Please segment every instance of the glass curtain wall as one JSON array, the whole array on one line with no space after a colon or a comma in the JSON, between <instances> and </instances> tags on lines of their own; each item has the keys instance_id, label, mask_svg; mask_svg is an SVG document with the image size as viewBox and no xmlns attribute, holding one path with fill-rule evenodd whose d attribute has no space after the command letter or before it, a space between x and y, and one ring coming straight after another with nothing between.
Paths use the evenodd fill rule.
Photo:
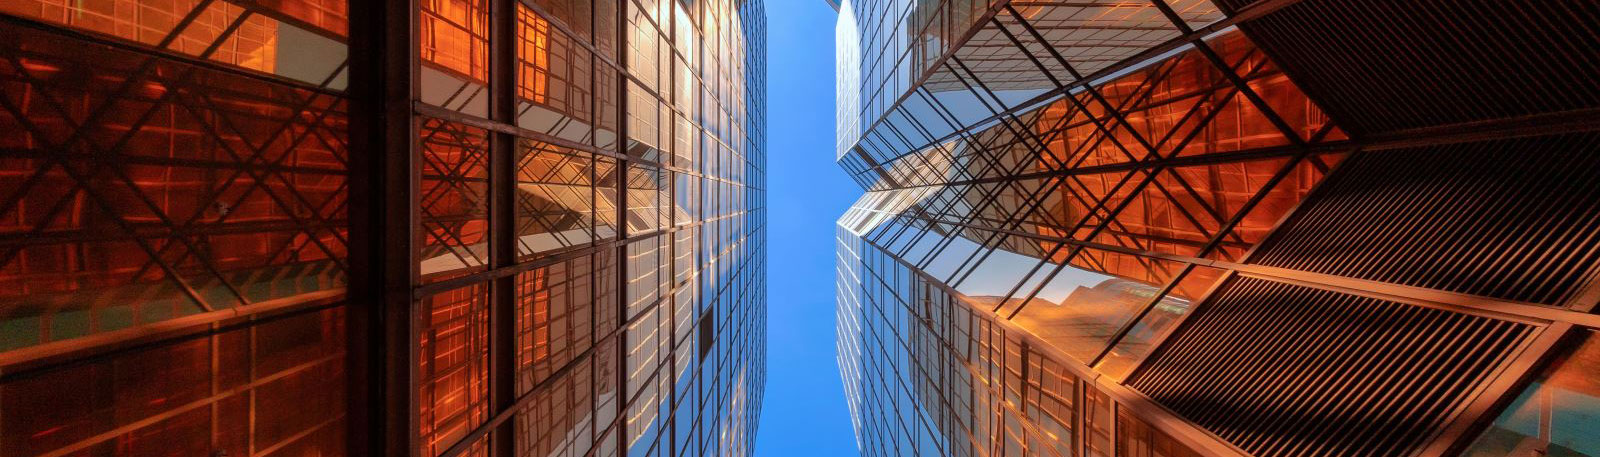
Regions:
<instances>
[{"instance_id":1,"label":"glass curtain wall","mask_svg":"<svg viewBox=\"0 0 1600 457\"><path fill-rule=\"evenodd\" d=\"M1508 18L1485 6L1454 4L1384 9L1377 2L1119 1L1066 2L864 0L841 3L838 25L838 162L866 192L838 222L838 356L860 447L868 455L1424 455L1520 451L1589 455L1581 433L1590 389L1577 381L1586 354L1571 342L1593 329L1599 262L1592 245L1595 186L1567 184L1600 167L1593 159L1596 92L1582 83L1507 86L1494 77L1445 79L1470 62L1514 60L1524 81L1569 81L1565 62L1595 56L1588 36L1569 38L1563 27L1594 30L1575 10L1519 3L1523 16ZM1516 39L1553 43L1549 52L1515 53L1509 38L1464 32L1490 23L1517 30ZM1366 72L1361 68L1410 68L1408 72ZM1380 39L1377 30L1405 30Z\"/></svg>"},{"instance_id":2,"label":"glass curtain wall","mask_svg":"<svg viewBox=\"0 0 1600 457\"><path fill-rule=\"evenodd\" d=\"M382 423L350 409L352 397L378 389L383 376L351 370L350 350L410 355L393 369L414 390L394 393L412 416L396 447L421 456L743 455L752 449L765 374L765 14L761 1L589 0L417 0L412 30L383 30L410 41L412 73L413 81L351 80L352 40L351 5L345 0L115 0L100 2L23 0L0 5L0 126L0 145L0 390L0 455L349 456L352 437L384 435ZM396 348L352 336L348 324L383 303L352 289L351 278L385 268L353 254L352 225L374 226L364 209L387 204L412 223L384 250L409 254L409 273L398 281L412 319ZM378 83L411 89L410 118L350 111L354 88ZM351 134L355 124L409 123L413 136L390 158ZM384 201L353 200L352 181L384 172L351 164L400 163L411 180L382 189Z\"/></svg>"}]
</instances>

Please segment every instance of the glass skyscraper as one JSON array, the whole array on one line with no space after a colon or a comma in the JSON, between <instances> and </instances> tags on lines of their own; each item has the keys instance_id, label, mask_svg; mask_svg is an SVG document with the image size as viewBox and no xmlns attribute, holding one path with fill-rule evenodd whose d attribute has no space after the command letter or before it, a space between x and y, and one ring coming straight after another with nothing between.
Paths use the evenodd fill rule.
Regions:
<instances>
[{"instance_id":1,"label":"glass skyscraper","mask_svg":"<svg viewBox=\"0 0 1600 457\"><path fill-rule=\"evenodd\" d=\"M752 448L765 380L765 14L761 0L0 0L0 456L665 456L746 455Z\"/></svg>"},{"instance_id":2,"label":"glass skyscraper","mask_svg":"<svg viewBox=\"0 0 1600 457\"><path fill-rule=\"evenodd\" d=\"M837 223L839 365L863 455L1032 456L1413 455L1600 455L1600 237L1600 37L1600 7L1593 2L1308 0L971 1L845 0L837 22L838 162L866 192Z\"/></svg>"}]
</instances>

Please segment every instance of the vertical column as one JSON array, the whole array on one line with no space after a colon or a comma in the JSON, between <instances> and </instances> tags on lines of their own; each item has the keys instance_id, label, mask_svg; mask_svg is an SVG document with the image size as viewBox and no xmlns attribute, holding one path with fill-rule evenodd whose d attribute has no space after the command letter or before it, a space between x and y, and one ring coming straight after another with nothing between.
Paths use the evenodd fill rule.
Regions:
<instances>
[{"instance_id":1,"label":"vertical column","mask_svg":"<svg viewBox=\"0 0 1600 457\"><path fill-rule=\"evenodd\" d=\"M488 402L491 415L512 408L516 398L516 275L496 275L489 285L489 337ZM492 130L490 134L489 181L489 271L516 264L515 176L517 137L502 130ZM490 0L489 67L489 120L508 125L515 125L515 107L517 43L517 0ZM504 420L490 434L490 455L504 457L515 456L515 420Z\"/></svg>"},{"instance_id":2,"label":"vertical column","mask_svg":"<svg viewBox=\"0 0 1600 457\"><path fill-rule=\"evenodd\" d=\"M367 12L350 16L350 170L350 265L349 307L347 314L351 393L348 400L350 414L349 455L417 456L417 414L414 399L416 322L411 291L415 283L417 206L413 204L419 180L415 159L416 124L411 107L417 85L416 62L416 0L350 0L350 11Z\"/></svg>"},{"instance_id":3,"label":"vertical column","mask_svg":"<svg viewBox=\"0 0 1600 457\"><path fill-rule=\"evenodd\" d=\"M626 422L628 397L627 376L628 347L626 337L628 322L628 283L630 262L627 253L627 238L630 234L627 225L627 185L630 162L627 155L629 138L627 117L628 101L626 88L628 76L627 53L628 25L627 16L632 0L616 0L614 36L615 47L613 55L618 66L613 88L599 87L595 90L611 90L616 96L616 136L613 145L618 158L615 171L617 177L615 185L616 236L617 242L614 251L616 262L616 310L618 323L615 366L616 412L614 431L618 455L627 456L627 435Z\"/></svg>"}]
</instances>

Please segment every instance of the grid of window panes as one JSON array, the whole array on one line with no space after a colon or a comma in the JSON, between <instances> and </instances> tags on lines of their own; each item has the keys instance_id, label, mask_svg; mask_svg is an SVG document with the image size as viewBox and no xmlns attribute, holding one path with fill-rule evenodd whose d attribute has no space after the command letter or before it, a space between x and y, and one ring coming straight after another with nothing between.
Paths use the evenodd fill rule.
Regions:
<instances>
[{"instance_id":1,"label":"grid of window panes","mask_svg":"<svg viewBox=\"0 0 1600 457\"><path fill-rule=\"evenodd\" d=\"M417 398L424 455L478 455L493 440L510 440L518 455L629 456L743 455L751 451L764 383L765 299L764 12L760 1L590 0L536 0L516 3L514 82L491 82L493 17L488 0L425 0L420 3L420 162L419 290L424 291ZM500 412L490 408L490 322L501 272L512 272L516 355L515 396L525 398L512 417L514 437L482 432ZM510 167L515 194L509 214L496 214L490 199L500 167ZM497 87L514 92L510 117L494 111ZM492 152L502 141L511 146L513 160L498 162ZM514 232L507 238L494 236L507 219Z\"/></svg>"},{"instance_id":2,"label":"grid of window panes","mask_svg":"<svg viewBox=\"0 0 1600 457\"><path fill-rule=\"evenodd\" d=\"M1010 7L1009 1L981 0L934 1L924 0L864 0L842 2L837 30L839 78L837 114L839 125L837 155L842 159L869 136L889 137L878 125L896 116L961 127L1004 108L1012 108L1064 82L1070 82L1071 70L1086 75L1178 36L1181 32L1152 3L1115 1L1065 2L1029 2ZM1168 2L1188 26L1199 27L1223 18L1221 12L1207 0L1187 0ZM1065 63L1055 63L1043 51L1044 43L1054 46ZM950 132L943 126L926 126L934 140ZM986 13L1005 8L1016 10L1016 17L1003 13L991 17ZM1036 71L1028 56L1045 62L1046 71ZM917 135L909 130L900 135Z\"/></svg>"},{"instance_id":3,"label":"grid of window panes","mask_svg":"<svg viewBox=\"0 0 1600 457\"><path fill-rule=\"evenodd\" d=\"M1109 456L1113 437L1122 456L1200 456L1133 415L1119 414L1114 438L1111 400L1097 389L1083 369L1065 364L1040 348L1040 341L989 314L966 305L915 270L842 227L838 231L838 348L847 399L863 455L921 455L976 456L995 454L1053 456Z\"/></svg>"},{"instance_id":4,"label":"grid of window panes","mask_svg":"<svg viewBox=\"0 0 1600 457\"><path fill-rule=\"evenodd\" d=\"M1287 120L1287 134L1263 120L1263 111L1232 91L1225 75L1193 49L1180 52L1079 93L1058 97L1003 123L972 130L968 136L899 157L881 169L862 171L882 176L840 223L998 314L1053 341L1079 360L1117 375L1150 350L1150 341L1164 332L1223 275L1207 265L1212 260L1235 261L1259 241L1343 156L1338 148L1301 156L1286 148L1281 155L1168 165L1161 162L1237 151L1286 146L1304 137L1322 143L1338 130L1240 33L1213 36L1208 45L1230 62L1246 83L1271 96L1267 105ZM1108 136L1102 126L1128 116L1143 120ZM1086 108L1102 99L1113 101L1114 110ZM1141 149L1133 139L1157 139L1150 147Z\"/></svg>"},{"instance_id":5,"label":"grid of window panes","mask_svg":"<svg viewBox=\"0 0 1600 457\"><path fill-rule=\"evenodd\" d=\"M344 0L113 0L97 2L23 0L0 3L0 128L0 284L0 455L343 455L350 430L346 397L353 388L346 361L346 339L346 284L349 265L349 179L351 158L350 118L345 92L348 82L348 3ZM496 436L528 455L738 455L751 449L765 374L765 15L760 1L591 0L503 2L514 14L492 16L489 0L419 0L416 29L418 117L410 162L421 179L411 202L419 216L408 248L419 254L413 269L419 334L413 344L418 447L428 455L476 453L483 443L458 443L504 412L490 409L490 328L502 308L515 330L513 391L527 399L510 419L517 436ZM514 81L491 81L497 63L513 69ZM514 42L489 42L501 26L510 27Z\"/></svg>"},{"instance_id":6,"label":"grid of window panes","mask_svg":"<svg viewBox=\"0 0 1600 457\"><path fill-rule=\"evenodd\" d=\"M346 330L348 129L345 0L205 1L110 0L106 1L14 0L0 6L0 205L0 383L0 455L244 455L341 453L347 421Z\"/></svg>"}]
</instances>

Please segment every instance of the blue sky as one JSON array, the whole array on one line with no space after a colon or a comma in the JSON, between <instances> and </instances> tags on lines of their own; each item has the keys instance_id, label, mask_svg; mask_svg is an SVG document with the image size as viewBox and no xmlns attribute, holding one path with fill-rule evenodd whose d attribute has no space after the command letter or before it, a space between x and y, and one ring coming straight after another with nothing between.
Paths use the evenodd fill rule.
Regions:
<instances>
[{"instance_id":1,"label":"blue sky","mask_svg":"<svg viewBox=\"0 0 1600 457\"><path fill-rule=\"evenodd\" d=\"M776 0L765 2L768 19L768 102L768 300L769 306L767 384L755 455L759 457L804 456L847 456L858 455L836 363L834 340L834 222L862 192L834 162L834 11L822 0Z\"/></svg>"}]
</instances>

